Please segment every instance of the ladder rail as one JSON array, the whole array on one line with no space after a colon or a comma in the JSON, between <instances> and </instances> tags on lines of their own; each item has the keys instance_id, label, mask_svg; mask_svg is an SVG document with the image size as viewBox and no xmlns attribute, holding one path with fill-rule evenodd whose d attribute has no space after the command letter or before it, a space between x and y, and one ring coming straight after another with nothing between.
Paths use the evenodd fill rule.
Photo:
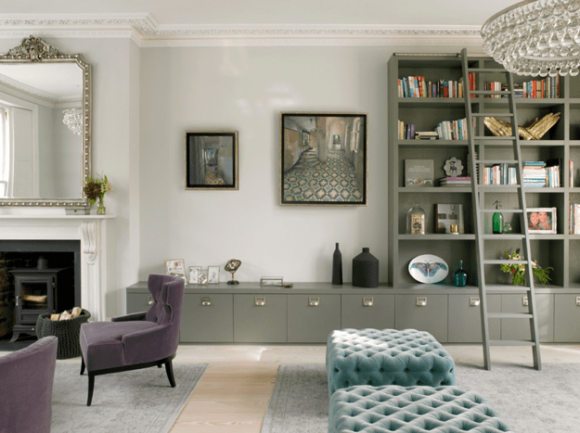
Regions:
<instances>
[{"instance_id":1,"label":"ladder rail","mask_svg":"<svg viewBox=\"0 0 580 433\"><path fill-rule=\"evenodd\" d=\"M476 259L477 262L478 284L480 299L482 342L483 346L484 368L487 370L491 370L490 343L487 316L487 299L484 284L485 272L483 260L484 255L483 246L484 240L480 237L483 232L482 214L480 211L479 186L477 177L478 167L475 156L475 134L472 122L471 95L469 87L469 76L467 54L467 50L465 47L461 53L463 76L465 87L464 95L470 156L471 167L472 201L473 206L475 230L475 244L477 252Z\"/></svg>"}]
</instances>

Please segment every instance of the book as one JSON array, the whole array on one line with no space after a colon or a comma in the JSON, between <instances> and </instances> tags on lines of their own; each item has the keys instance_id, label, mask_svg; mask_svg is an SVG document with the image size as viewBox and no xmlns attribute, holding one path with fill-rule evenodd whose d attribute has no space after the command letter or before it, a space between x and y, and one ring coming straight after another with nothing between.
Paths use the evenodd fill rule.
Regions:
<instances>
[{"instance_id":1,"label":"book","mask_svg":"<svg viewBox=\"0 0 580 433\"><path fill-rule=\"evenodd\" d=\"M458 230L459 234L465 233L463 211L463 205L459 204L435 204L435 233L444 233L451 234L450 225L454 224L458 225Z\"/></svg>"},{"instance_id":2,"label":"book","mask_svg":"<svg viewBox=\"0 0 580 433\"><path fill-rule=\"evenodd\" d=\"M425 159L407 159L405 162L405 186L410 187L430 187L434 186L434 161Z\"/></svg>"}]
</instances>

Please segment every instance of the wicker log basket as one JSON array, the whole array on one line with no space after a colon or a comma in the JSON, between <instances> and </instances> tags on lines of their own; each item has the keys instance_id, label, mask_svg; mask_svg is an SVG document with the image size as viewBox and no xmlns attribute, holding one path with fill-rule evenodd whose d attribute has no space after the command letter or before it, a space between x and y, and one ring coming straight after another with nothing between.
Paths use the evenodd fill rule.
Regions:
<instances>
[{"instance_id":1,"label":"wicker log basket","mask_svg":"<svg viewBox=\"0 0 580 433\"><path fill-rule=\"evenodd\" d=\"M39 339L46 336L52 335L58 337L57 359L66 359L80 356L81 354L79 337L80 333L81 324L86 323L91 316L89 312L83 309L80 315L73 319L57 321L50 320L50 314L43 314L38 316L35 330L36 334Z\"/></svg>"}]
</instances>

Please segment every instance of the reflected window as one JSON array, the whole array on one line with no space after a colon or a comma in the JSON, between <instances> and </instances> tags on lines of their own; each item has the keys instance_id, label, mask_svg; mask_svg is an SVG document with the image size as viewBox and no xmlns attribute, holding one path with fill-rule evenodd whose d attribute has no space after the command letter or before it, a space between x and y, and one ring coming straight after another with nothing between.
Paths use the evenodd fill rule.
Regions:
<instances>
[{"instance_id":1,"label":"reflected window","mask_svg":"<svg viewBox=\"0 0 580 433\"><path fill-rule=\"evenodd\" d=\"M10 189L11 181L11 151L9 127L9 108L5 106L0 105L0 197L10 197L11 187Z\"/></svg>"}]
</instances>

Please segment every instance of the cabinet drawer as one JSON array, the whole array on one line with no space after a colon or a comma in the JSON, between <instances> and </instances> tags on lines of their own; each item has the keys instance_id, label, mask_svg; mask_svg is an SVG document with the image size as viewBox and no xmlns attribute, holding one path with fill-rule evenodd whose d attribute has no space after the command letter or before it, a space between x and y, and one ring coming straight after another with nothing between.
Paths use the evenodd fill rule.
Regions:
<instances>
[{"instance_id":1,"label":"cabinet drawer","mask_svg":"<svg viewBox=\"0 0 580 433\"><path fill-rule=\"evenodd\" d=\"M482 341L481 324L481 308L479 304L479 295L449 295L448 343L474 343ZM501 295L487 295L487 312L500 312L502 299ZM488 329L490 339L497 340L501 338L501 328L500 319L493 319L488 321L489 326Z\"/></svg>"},{"instance_id":2,"label":"cabinet drawer","mask_svg":"<svg viewBox=\"0 0 580 433\"><path fill-rule=\"evenodd\" d=\"M559 342L574 342L576 343L580 341L580 304L580 295L572 294L555 294L555 320L554 341Z\"/></svg>"},{"instance_id":3,"label":"cabinet drawer","mask_svg":"<svg viewBox=\"0 0 580 433\"><path fill-rule=\"evenodd\" d=\"M233 295L229 294L184 294L180 333L180 342L233 342Z\"/></svg>"},{"instance_id":4,"label":"cabinet drawer","mask_svg":"<svg viewBox=\"0 0 580 433\"><path fill-rule=\"evenodd\" d=\"M342 307L341 305L342 319L341 328L347 328L362 329L366 328L385 329L392 329L395 325L395 295L342 295Z\"/></svg>"},{"instance_id":5,"label":"cabinet drawer","mask_svg":"<svg viewBox=\"0 0 580 433\"><path fill-rule=\"evenodd\" d=\"M288 295L288 342L297 343L325 343L329 335L333 330L340 329L341 324L340 315L340 295Z\"/></svg>"},{"instance_id":6,"label":"cabinet drawer","mask_svg":"<svg viewBox=\"0 0 580 433\"><path fill-rule=\"evenodd\" d=\"M274 294L260 295L236 295L234 297L234 342L253 342L257 343L278 342L287 342L287 295L278 295Z\"/></svg>"},{"instance_id":7,"label":"cabinet drawer","mask_svg":"<svg viewBox=\"0 0 580 433\"><path fill-rule=\"evenodd\" d=\"M541 342L554 342L554 317L553 313L554 309L554 295L548 294L535 294L538 329L539 331L539 338ZM501 319L501 338L505 340L531 340L530 325L529 320L521 319ZM523 300L528 296L514 294L512 295L502 295L502 312L528 313L528 306L524 306Z\"/></svg>"},{"instance_id":8,"label":"cabinet drawer","mask_svg":"<svg viewBox=\"0 0 580 433\"><path fill-rule=\"evenodd\" d=\"M401 330L410 328L431 333L439 342L447 342L447 326L448 302L447 295L396 295L395 300L395 328Z\"/></svg>"},{"instance_id":9,"label":"cabinet drawer","mask_svg":"<svg viewBox=\"0 0 580 433\"><path fill-rule=\"evenodd\" d=\"M127 293L127 314L142 312L146 311L150 309L153 303L153 299L150 293Z\"/></svg>"}]
</instances>

